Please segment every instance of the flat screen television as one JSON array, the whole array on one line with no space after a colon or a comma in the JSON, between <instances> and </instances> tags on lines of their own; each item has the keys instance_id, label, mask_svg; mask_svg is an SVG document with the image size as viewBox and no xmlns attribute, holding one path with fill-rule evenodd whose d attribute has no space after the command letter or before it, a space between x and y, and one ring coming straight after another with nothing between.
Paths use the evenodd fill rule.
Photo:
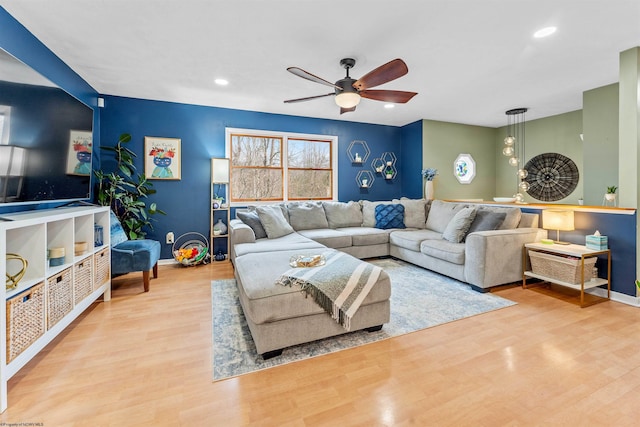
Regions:
<instances>
[{"instance_id":1,"label":"flat screen television","mask_svg":"<svg viewBox=\"0 0 640 427\"><path fill-rule=\"evenodd\" d=\"M93 109L65 91L5 51L0 48L0 206L53 202L63 202L85 200L90 198L93 149L92 139Z\"/></svg>"}]
</instances>

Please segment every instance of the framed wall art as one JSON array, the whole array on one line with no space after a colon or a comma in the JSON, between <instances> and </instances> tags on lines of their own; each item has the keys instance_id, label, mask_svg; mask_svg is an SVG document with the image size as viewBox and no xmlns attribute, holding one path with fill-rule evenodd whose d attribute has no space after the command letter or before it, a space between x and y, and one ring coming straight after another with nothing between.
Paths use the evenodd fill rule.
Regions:
<instances>
[{"instance_id":1,"label":"framed wall art","mask_svg":"<svg viewBox=\"0 0 640 427\"><path fill-rule=\"evenodd\" d=\"M476 174L476 165L474 160L470 154L459 154L454 163L454 175L461 184L467 184L471 183L474 178Z\"/></svg>"},{"instance_id":2,"label":"framed wall art","mask_svg":"<svg viewBox=\"0 0 640 427\"><path fill-rule=\"evenodd\" d=\"M87 131L71 130L70 132L68 152L67 161L66 174L71 175L83 175L87 176L91 175L92 169L92 131Z\"/></svg>"},{"instance_id":3,"label":"framed wall art","mask_svg":"<svg viewBox=\"0 0 640 427\"><path fill-rule=\"evenodd\" d=\"M151 137L145 137L145 155L144 159L145 169L145 178L150 179L181 180L181 139L173 138Z\"/></svg>"}]
</instances>

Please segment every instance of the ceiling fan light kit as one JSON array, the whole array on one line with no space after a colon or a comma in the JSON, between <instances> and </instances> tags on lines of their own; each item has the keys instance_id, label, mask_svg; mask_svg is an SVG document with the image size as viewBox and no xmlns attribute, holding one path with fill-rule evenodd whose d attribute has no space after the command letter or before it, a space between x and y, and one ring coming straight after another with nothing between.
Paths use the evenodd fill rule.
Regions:
<instances>
[{"instance_id":1,"label":"ceiling fan light kit","mask_svg":"<svg viewBox=\"0 0 640 427\"><path fill-rule=\"evenodd\" d=\"M332 83L297 67L288 67L288 71L297 76L333 88L333 93L283 101L287 103L301 102L335 95L335 102L340 108L340 114L354 111L362 98L393 103L405 103L418 93L412 92L389 90L368 90L371 88L389 82L405 75L408 71L406 64L400 59L393 60L373 70L358 80L349 77L349 71L357 62L352 58L345 58L340 61L340 65L346 70L345 78Z\"/></svg>"}]
</instances>

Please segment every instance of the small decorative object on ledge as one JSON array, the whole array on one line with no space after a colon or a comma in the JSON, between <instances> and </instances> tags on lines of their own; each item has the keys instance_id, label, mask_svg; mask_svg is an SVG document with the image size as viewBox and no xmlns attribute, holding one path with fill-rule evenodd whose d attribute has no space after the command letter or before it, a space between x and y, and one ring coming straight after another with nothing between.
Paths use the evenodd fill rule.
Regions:
<instances>
[{"instance_id":1,"label":"small decorative object on ledge","mask_svg":"<svg viewBox=\"0 0 640 427\"><path fill-rule=\"evenodd\" d=\"M7 271L6 274L6 288L7 290L15 288L23 277L25 275L28 264L27 260L17 254L11 253L6 253L7 265L9 260L13 260L20 261L22 265L20 269L17 273L11 274Z\"/></svg>"},{"instance_id":2,"label":"small decorative object on ledge","mask_svg":"<svg viewBox=\"0 0 640 427\"><path fill-rule=\"evenodd\" d=\"M362 190L366 190L372 186L375 180L375 176L371 171L367 170L362 170L358 172L356 177L356 181L358 185Z\"/></svg>"},{"instance_id":3,"label":"small decorative object on ledge","mask_svg":"<svg viewBox=\"0 0 640 427\"><path fill-rule=\"evenodd\" d=\"M354 164L361 164L367 161L370 154L370 150L366 142L367 141L353 140L350 144L347 150L347 154L350 160Z\"/></svg>"},{"instance_id":4,"label":"small decorative object on ledge","mask_svg":"<svg viewBox=\"0 0 640 427\"><path fill-rule=\"evenodd\" d=\"M222 219L218 219L218 222L214 225L213 229L214 231L214 235L222 235L226 234L227 230L227 226L222 222Z\"/></svg>"},{"instance_id":5,"label":"small decorative object on ledge","mask_svg":"<svg viewBox=\"0 0 640 427\"><path fill-rule=\"evenodd\" d=\"M618 187L616 186L609 186L608 188L607 186L607 191L604 196L603 201L603 206L617 206L616 193Z\"/></svg>"},{"instance_id":6,"label":"small decorative object on ledge","mask_svg":"<svg viewBox=\"0 0 640 427\"><path fill-rule=\"evenodd\" d=\"M422 170L421 175L426 179L425 186L425 200L434 200L434 186L433 181L435 177L438 173L437 169L433 168L427 168Z\"/></svg>"}]
</instances>

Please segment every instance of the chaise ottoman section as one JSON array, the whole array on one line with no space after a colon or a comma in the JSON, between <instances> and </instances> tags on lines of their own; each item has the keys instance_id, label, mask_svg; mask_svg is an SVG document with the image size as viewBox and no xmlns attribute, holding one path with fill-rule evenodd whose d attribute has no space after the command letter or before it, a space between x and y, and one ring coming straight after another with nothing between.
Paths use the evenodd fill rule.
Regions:
<instances>
[{"instance_id":1,"label":"chaise ottoman section","mask_svg":"<svg viewBox=\"0 0 640 427\"><path fill-rule=\"evenodd\" d=\"M296 250L267 253L253 253L237 257L235 263L235 271L240 301L258 353L263 354L294 345L342 334L348 332L334 320L310 297L306 297L298 286L291 287L275 284L281 275L290 269L289 261L292 256L303 254L314 255L326 253L332 249L322 248L302 251ZM391 287L390 278L384 270L352 319L351 326L352 331L380 326L389 321Z\"/></svg>"}]
</instances>

